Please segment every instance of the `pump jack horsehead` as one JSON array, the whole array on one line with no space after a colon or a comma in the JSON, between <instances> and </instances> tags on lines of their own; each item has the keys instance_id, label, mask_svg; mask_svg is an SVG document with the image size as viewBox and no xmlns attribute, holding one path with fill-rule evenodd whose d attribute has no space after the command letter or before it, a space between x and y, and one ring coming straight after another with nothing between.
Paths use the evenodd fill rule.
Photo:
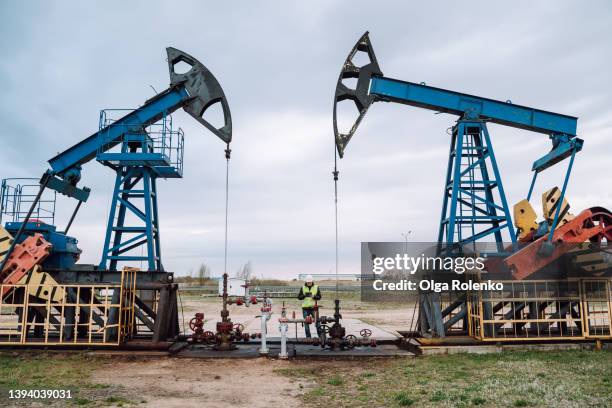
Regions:
<instances>
[{"instance_id":1,"label":"pump jack horsehead","mask_svg":"<svg viewBox=\"0 0 612 408\"><path fill-rule=\"evenodd\" d=\"M448 160L437 246L437 253L452 256L460 255L468 244L494 241L497 250L490 256L505 260L506 272L510 271L514 279L522 279L537 272L525 266L530 256L538 256L539 268L550 263L579 243L586 241L598 243L612 241L612 215L608 210L597 207L586 210L572 218L561 212L562 205L553 206L545 216L547 224L542 237L519 230L521 241L517 240L517 232L513 223L487 125L488 122L548 135L552 142L552 150L533 163L534 176L527 197L527 205L538 174L565 159L570 158L563 188L555 193L560 203L564 202L566 189L575 155L582 149L583 140L577 137L577 118L566 115L481 97L385 77L381 71L367 31L352 48L341 69L334 96L333 125L337 155L343 159L347 146L373 102L391 102L454 115L459 117L452 128L450 152ZM442 310L439 296L434 293L420 293L419 332L425 336L444 337L452 326L463 321L463 331L467 326L467 310L465 300L458 299ZM339 104L351 104L356 117L348 129L339 129ZM363 64L357 63L357 54L365 56L368 61ZM510 247L502 238L502 233L510 238ZM523 242L531 244L516 252ZM338 169L334 168L334 180L338 180ZM535 219L529 221L528 228L535 226ZM348 80L356 80L356 85L351 85ZM571 245L560 244L571 241Z\"/></svg>"}]
</instances>

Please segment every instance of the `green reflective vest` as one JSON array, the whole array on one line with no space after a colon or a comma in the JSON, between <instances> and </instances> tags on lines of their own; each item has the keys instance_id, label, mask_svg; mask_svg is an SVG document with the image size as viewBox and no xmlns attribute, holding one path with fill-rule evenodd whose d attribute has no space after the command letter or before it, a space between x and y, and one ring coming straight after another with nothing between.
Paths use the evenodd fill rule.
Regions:
<instances>
[{"instance_id":1,"label":"green reflective vest","mask_svg":"<svg viewBox=\"0 0 612 408\"><path fill-rule=\"evenodd\" d=\"M303 300L302 304L302 308L313 308L315 305L315 301L313 297L315 296L318 291L318 285L315 284L310 287L304 285L302 289L302 294L306 296L309 292L313 295L310 297L305 297Z\"/></svg>"}]
</instances>

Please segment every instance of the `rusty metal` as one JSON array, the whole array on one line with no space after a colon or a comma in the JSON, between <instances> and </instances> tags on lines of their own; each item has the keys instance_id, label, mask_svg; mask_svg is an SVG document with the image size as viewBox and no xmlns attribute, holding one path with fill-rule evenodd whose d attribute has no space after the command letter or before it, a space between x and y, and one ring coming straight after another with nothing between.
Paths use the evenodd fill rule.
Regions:
<instances>
[{"instance_id":1,"label":"rusty metal","mask_svg":"<svg viewBox=\"0 0 612 408\"><path fill-rule=\"evenodd\" d=\"M205 333L203 328L204 324L204 313L196 313L194 317L189 321L189 327L192 332L190 339L194 342L200 342L204 341L204 333Z\"/></svg>"},{"instance_id":2,"label":"rusty metal","mask_svg":"<svg viewBox=\"0 0 612 408\"><path fill-rule=\"evenodd\" d=\"M216 333L214 336L215 343L214 350L225 351L235 350L236 348L235 342L240 341L247 341L251 338L250 334L244 332L244 325L240 323L233 323L229 316L229 311L226 305L234 303L238 305L245 304L243 299L239 304L238 302L241 298L233 299L228 299L227 284L228 277L227 273L223 273L223 285L222 300L221 321L216 323Z\"/></svg>"}]
</instances>

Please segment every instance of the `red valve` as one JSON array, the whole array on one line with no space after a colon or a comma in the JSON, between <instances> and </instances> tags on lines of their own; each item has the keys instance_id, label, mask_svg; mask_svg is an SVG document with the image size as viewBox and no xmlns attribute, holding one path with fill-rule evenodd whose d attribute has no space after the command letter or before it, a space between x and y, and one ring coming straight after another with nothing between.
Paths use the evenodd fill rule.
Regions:
<instances>
[{"instance_id":1,"label":"red valve","mask_svg":"<svg viewBox=\"0 0 612 408\"><path fill-rule=\"evenodd\" d=\"M204 314L202 313L196 313L194 317L190 320L189 324L189 328L194 332L198 331L198 329L202 329L204 322Z\"/></svg>"},{"instance_id":2,"label":"red valve","mask_svg":"<svg viewBox=\"0 0 612 408\"><path fill-rule=\"evenodd\" d=\"M236 300L236 304L237 306L241 306L244 303L242 298L237 298Z\"/></svg>"},{"instance_id":3,"label":"red valve","mask_svg":"<svg viewBox=\"0 0 612 408\"><path fill-rule=\"evenodd\" d=\"M251 304L255 304L259 303L257 301L257 297L254 295L252 295L250 299L251 303Z\"/></svg>"},{"instance_id":4,"label":"red valve","mask_svg":"<svg viewBox=\"0 0 612 408\"><path fill-rule=\"evenodd\" d=\"M239 323L237 323L233 325L235 331L239 332L243 332L245 328L243 324Z\"/></svg>"}]
</instances>

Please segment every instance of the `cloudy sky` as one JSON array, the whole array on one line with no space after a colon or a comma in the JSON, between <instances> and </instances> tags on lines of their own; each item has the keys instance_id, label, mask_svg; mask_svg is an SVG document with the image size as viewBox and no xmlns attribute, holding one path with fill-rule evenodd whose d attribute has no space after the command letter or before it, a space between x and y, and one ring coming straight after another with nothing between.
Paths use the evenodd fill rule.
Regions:
<instances>
[{"instance_id":1,"label":"cloudy sky","mask_svg":"<svg viewBox=\"0 0 612 408\"><path fill-rule=\"evenodd\" d=\"M352 45L368 29L381 67L386 76L484 96L579 117L579 134L586 142L578 157L567 194L575 211L596 205L612 208L610 166L612 131L612 6L607 1L514 1L505 6L492 2L436 2L278 1L230 2L185 1L81 2L1 2L0 119L1 126L0 177L40 177L48 159L97 130L99 109L137 107L169 83L164 47L174 46L201 60L220 81L230 102L234 127L230 181L229 273L251 260L256 275L290 277L302 272L326 273L334 269L332 100L339 69ZM404 231L412 230L411 240L427 241L436 239L449 140L446 130L455 117L400 105L379 103L372 107L340 164L340 272L358 272L359 241L398 241ZM159 181L163 258L166 269L183 275L206 261L216 276L223 272L224 170L223 143L181 110L173 118L185 131L186 141L184 179ZM547 136L493 125L489 126L510 204L525 197L531 177L531 163L551 149ZM94 161L84 167L82 184L94 190L70 232L81 241L83 263L99 263L115 173ZM561 183L567 162L542 174L532 203L539 210L539 195L546 189ZM75 203L63 199L58 202L57 224L62 229Z\"/></svg>"}]
</instances>

